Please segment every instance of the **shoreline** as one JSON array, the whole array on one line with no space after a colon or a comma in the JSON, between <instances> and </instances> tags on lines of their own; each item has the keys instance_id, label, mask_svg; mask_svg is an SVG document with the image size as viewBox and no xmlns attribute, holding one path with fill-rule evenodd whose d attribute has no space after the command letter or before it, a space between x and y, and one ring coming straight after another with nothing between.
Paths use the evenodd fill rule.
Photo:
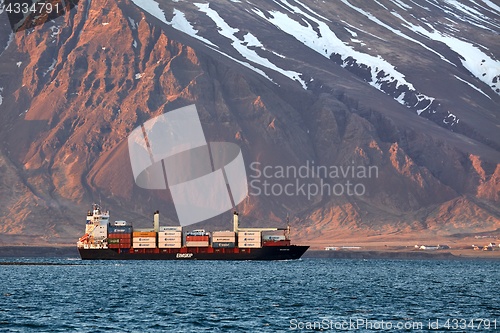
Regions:
<instances>
[{"instance_id":1,"label":"shoreline","mask_svg":"<svg viewBox=\"0 0 500 333\"><path fill-rule=\"evenodd\" d=\"M308 250L303 256L302 258L307 258L316 259L320 258L341 259L355 259L376 260L380 259L387 260L500 260L500 253L496 255L491 255L480 253L468 253L464 255L460 253L455 253L448 251L430 253L421 251L380 251L374 250L340 251Z\"/></svg>"},{"instance_id":2,"label":"shoreline","mask_svg":"<svg viewBox=\"0 0 500 333\"><path fill-rule=\"evenodd\" d=\"M79 255L76 246L0 246L0 258L20 258L24 257L29 258L62 258L66 257L71 258L79 258Z\"/></svg>"},{"instance_id":3,"label":"shoreline","mask_svg":"<svg viewBox=\"0 0 500 333\"><path fill-rule=\"evenodd\" d=\"M389 250L339 250L335 251L315 250L309 249L301 258L314 259L379 259L416 260L500 260L500 251L484 251L462 250L449 250L426 252L427 251ZM61 246L0 246L0 258L80 258L76 246Z\"/></svg>"}]
</instances>

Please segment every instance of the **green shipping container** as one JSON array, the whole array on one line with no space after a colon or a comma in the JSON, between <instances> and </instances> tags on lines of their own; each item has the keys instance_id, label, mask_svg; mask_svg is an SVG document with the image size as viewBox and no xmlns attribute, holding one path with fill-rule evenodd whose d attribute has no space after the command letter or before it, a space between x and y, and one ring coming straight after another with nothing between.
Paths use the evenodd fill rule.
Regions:
<instances>
[{"instance_id":1,"label":"green shipping container","mask_svg":"<svg viewBox=\"0 0 500 333\"><path fill-rule=\"evenodd\" d=\"M233 242L213 242L212 247L215 248L233 248L235 247L235 243Z\"/></svg>"}]
</instances>

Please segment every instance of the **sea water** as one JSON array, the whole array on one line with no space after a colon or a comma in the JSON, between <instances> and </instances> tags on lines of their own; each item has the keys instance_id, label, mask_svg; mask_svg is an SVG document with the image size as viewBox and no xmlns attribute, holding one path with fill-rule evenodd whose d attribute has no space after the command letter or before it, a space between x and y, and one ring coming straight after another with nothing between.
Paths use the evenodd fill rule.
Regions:
<instances>
[{"instance_id":1,"label":"sea water","mask_svg":"<svg viewBox=\"0 0 500 333\"><path fill-rule=\"evenodd\" d=\"M334 331L389 332L399 331L414 332L491 332L500 330L500 262L484 260L471 261L453 260L446 261L305 259L292 261L261 262L257 261L230 262L226 261L84 261L73 259L0 259L10 265L0 265L0 332L289 332Z\"/></svg>"}]
</instances>

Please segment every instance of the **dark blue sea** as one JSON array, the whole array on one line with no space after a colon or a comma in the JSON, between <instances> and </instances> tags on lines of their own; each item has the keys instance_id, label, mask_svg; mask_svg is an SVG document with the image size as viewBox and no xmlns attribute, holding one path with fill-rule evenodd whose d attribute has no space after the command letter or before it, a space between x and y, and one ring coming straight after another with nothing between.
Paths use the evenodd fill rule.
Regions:
<instances>
[{"instance_id":1,"label":"dark blue sea","mask_svg":"<svg viewBox=\"0 0 500 333\"><path fill-rule=\"evenodd\" d=\"M45 259L0 259L4 262L30 263L34 265L0 265L0 332L304 332L325 331L396 332L492 332L500 330L500 261L457 261L308 259L272 262L174 261L84 261L73 259Z\"/></svg>"}]
</instances>

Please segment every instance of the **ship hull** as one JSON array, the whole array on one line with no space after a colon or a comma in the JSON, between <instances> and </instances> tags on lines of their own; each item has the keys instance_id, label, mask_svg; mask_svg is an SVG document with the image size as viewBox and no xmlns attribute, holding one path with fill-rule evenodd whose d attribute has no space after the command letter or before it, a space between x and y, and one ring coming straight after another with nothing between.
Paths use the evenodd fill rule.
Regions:
<instances>
[{"instance_id":1,"label":"ship hull","mask_svg":"<svg viewBox=\"0 0 500 333\"><path fill-rule=\"evenodd\" d=\"M152 249L148 251L144 249L92 249L78 248L80 255L83 260L288 260L299 259L307 250L310 246L299 246L293 245L291 246L271 246L259 248L240 248L230 249L196 248L166 249Z\"/></svg>"}]
</instances>

